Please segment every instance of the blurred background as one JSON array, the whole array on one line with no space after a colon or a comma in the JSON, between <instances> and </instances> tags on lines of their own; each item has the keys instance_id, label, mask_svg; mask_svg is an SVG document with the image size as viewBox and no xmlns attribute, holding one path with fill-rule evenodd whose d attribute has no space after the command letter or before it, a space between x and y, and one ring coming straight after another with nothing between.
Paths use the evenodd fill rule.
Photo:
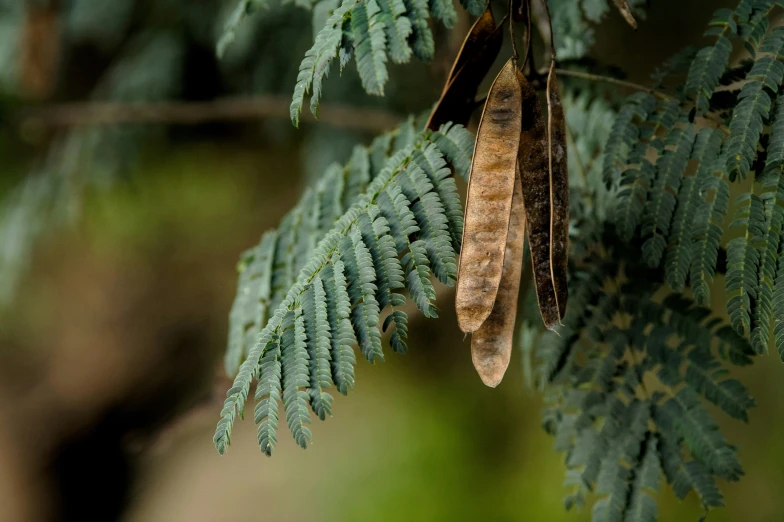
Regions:
<instances>
[{"instance_id":1,"label":"blurred background","mask_svg":"<svg viewBox=\"0 0 784 522\"><path fill-rule=\"evenodd\" d=\"M391 356L378 368L360 360L354 393L336 398L333 420L313 424L315 444L305 452L296 447L283 426L274 458L260 455L251 419L238 423L228 455L220 458L210 442L229 381L221 369L228 313L235 291L237 257L296 202L303 188L333 161L345 162L354 143L366 142L407 115L430 108L471 21L462 10L454 32L434 25L438 53L433 63L391 67L386 99L365 96L352 66L327 80L320 123L307 119L297 131L288 121L288 106L299 63L313 36L312 14L293 5L273 5L244 24L222 61L215 57L215 43L236 2L225 0L0 0L0 421L0 521L272 521L589 520L590 512L566 513L561 506L563 467L540 423L541 398L524 387L519 353L499 389L484 388L471 366L468 343L457 330L449 291L440 292L441 320L412 319L409 355ZM759 402L747 426L720 416L725 432L738 446L748 476L738 484L722 484L728 507L710 515L709 520L784 521L784 403L780 386L782 367L771 357L741 373ZM627 71L630 79L644 82L655 65L689 43L697 44L713 9L735 2L696 0L651 0L639 30L633 33L614 11L598 29L591 59ZM702 512L693 495L681 504L665 489L660 506L661 520L696 520Z\"/></svg>"}]
</instances>

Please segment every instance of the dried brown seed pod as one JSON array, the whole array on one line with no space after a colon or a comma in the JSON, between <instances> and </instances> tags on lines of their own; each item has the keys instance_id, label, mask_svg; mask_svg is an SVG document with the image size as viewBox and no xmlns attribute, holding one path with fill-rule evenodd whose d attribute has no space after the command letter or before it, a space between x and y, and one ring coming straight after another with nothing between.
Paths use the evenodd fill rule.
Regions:
<instances>
[{"instance_id":1,"label":"dried brown seed pod","mask_svg":"<svg viewBox=\"0 0 784 522\"><path fill-rule=\"evenodd\" d=\"M487 318L478 330L473 334L471 345L472 361L484 384L490 387L495 387L501 382L510 362L523 260L523 251L525 236L525 214L519 170L515 182L511 213L508 228L502 278L491 314Z\"/></svg>"},{"instance_id":2,"label":"dried brown seed pod","mask_svg":"<svg viewBox=\"0 0 784 522\"><path fill-rule=\"evenodd\" d=\"M451 69L440 99L433 110L425 128L436 130L444 123L451 121L455 123L466 124L477 105L475 101L478 89L497 57L503 41L503 27L497 27L489 4L483 15L477 19L465 39Z\"/></svg>"},{"instance_id":3,"label":"dried brown seed pod","mask_svg":"<svg viewBox=\"0 0 784 522\"><path fill-rule=\"evenodd\" d=\"M537 94L522 73L518 72L518 78L522 93L522 123L518 159L520 168L529 242L533 267L537 298L542 318L546 327L552 330L558 324L560 317L553 283L550 259L551 243L551 192L549 168L548 139L545 124Z\"/></svg>"},{"instance_id":4,"label":"dried brown seed pod","mask_svg":"<svg viewBox=\"0 0 784 522\"><path fill-rule=\"evenodd\" d=\"M628 24L635 29L637 28L637 23L635 19L632 14L630 7L627 2L627 0L613 0L615 5Z\"/></svg>"},{"instance_id":5,"label":"dried brown seed pod","mask_svg":"<svg viewBox=\"0 0 784 522\"><path fill-rule=\"evenodd\" d=\"M560 319L564 317L568 297L567 276L568 265L569 191L567 150L565 117L558 86L554 60L552 61L547 84L548 114L548 143L549 157L551 226L550 237L550 260L552 277Z\"/></svg>"},{"instance_id":6,"label":"dried brown seed pod","mask_svg":"<svg viewBox=\"0 0 784 522\"><path fill-rule=\"evenodd\" d=\"M492 311L502 276L508 227L511 212L521 128L521 91L514 59L510 59L499 73L490 89L477 133L466 205L462 249L459 265L456 295L456 307L458 323L463 332L472 333L479 328Z\"/></svg>"}]
</instances>

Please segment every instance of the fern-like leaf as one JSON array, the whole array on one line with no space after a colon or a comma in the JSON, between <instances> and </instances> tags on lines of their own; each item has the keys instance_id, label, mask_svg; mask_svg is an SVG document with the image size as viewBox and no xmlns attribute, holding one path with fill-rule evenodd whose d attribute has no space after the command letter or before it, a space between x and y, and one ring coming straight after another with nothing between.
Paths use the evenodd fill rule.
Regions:
<instances>
[{"instance_id":1,"label":"fern-like leaf","mask_svg":"<svg viewBox=\"0 0 784 522\"><path fill-rule=\"evenodd\" d=\"M630 470L622 464L617 454L612 453L606 457L606 461L602 467L602 472L599 477L597 491L598 495L606 495L595 502L592 512L592 521L597 522L623 522L627 499L629 490Z\"/></svg>"},{"instance_id":2,"label":"fern-like leaf","mask_svg":"<svg viewBox=\"0 0 784 522\"><path fill-rule=\"evenodd\" d=\"M326 306L326 294L321 278L315 278L312 287L307 290L303 296L302 309L306 331L307 347L309 359L309 373L310 381L307 391L310 397L310 404L315 414L322 420L331 414L333 397L324 390L331 388L332 380L330 347L332 335L328 320Z\"/></svg>"},{"instance_id":3,"label":"fern-like leaf","mask_svg":"<svg viewBox=\"0 0 784 522\"><path fill-rule=\"evenodd\" d=\"M728 9L720 9L714 15L706 35L717 35L716 43L700 50L691 64L685 86L685 93L695 97L697 108L702 111L708 111L710 106L710 100L729 61L732 45L729 37L737 33L737 25L734 12Z\"/></svg>"},{"instance_id":4,"label":"fern-like leaf","mask_svg":"<svg viewBox=\"0 0 784 522\"><path fill-rule=\"evenodd\" d=\"M748 421L748 409L754 406L755 402L746 388L737 379L723 379L726 373L717 360L713 358L709 352L694 350L689 355L689 362L686 367L685 380L693 390L705 396L707 400L717 406L730 416L739 420Z\"/></svg>"},{"instance_id":5,"label":"fern-like leaf","mask_svg":"<svg viewBox=\"0 0 784 522\"><path fill-rule=\"evenodd\" d=\"M655 167L646 156L648 148L647 144L641 143L636 145L634 150L626 159L635 166L624 171L620 180L621 189L617 197L614 212L614 219L618 235L625 241L630 240L640 223L645 209L647 198L655 176Z\"/></svg>"},{"instance_id":6,"label":"fern-like leaf","mask_svg":"<svg viewBox=\"0 0 784 522\"><path fill-rule=\"evenodd\" d=\"M394 63L404 63L409 61L412 53L412 51L408 41L413 31L411 21L406 15L406 7L402 0L378 0L378 4L382 12L378 17L384 23L388 48L389 56Z\"/></svg>"},{"instance_id":7,"label":"fern-like leaf","mask_svg":"<svg viewBox=\"0 0 784 522\"><path fill-rule=\"evenodd\" d=\"M614 123L604 151L603 164L603 180L608 187L620 180L621 171L620 166L627 163L627 159L639 137L638 123L646 120L649 114L655 108L655 98L647 93L637 93L629 98L620 109Z\"/></svg>"},{"instance_id":8,"label":"fern-like leaf","mask_svg":"<svg viewBox=\"0 0 784 522\"><path fill-rule=\"evenodd\" d=\"M409 201L416 202L410 207L416 220L420 233L420 241L424 244L428 259L435 275L443 284L451 286L457 277L456 254L452 247L452 239L449 232L448 223L443 203L425 173L416 163L412 161L405 170L405 176L399 176L397 180L403 193ZM451 187L443 187L446 192Z\"/></svg>"},{"instance_id":9,"label":"fern-like leaf","mask_svg":"<svg viewBox=\"0 0 784 522\"><path fill-rule=\"evenodd\" d=\"M433 59L435 52L435 48L434 39L428 23L429 14L428 9L428 0L403 0L412 25L411 45L414 55L419 59L423 61L428 62Z\"/></svg>"},{"instance_id":10,"label":"fern-like leaf","mask_svg":"<svg viewBox=\"0 0 784 522\"><path fill-rule=\"evenodd\" d=\"M477 17L481 15L484 11L486 7L486 2L479 0L460 0L461 5L473 16Z\"/></svg>"},{"instance_id":11,"label":"fern-like leaf","mask_svg":"<svg viewBox=\"0 0 784 522\"><path fill-rule=\"evenodd\" d=\"M291 120L295 126L299 126L299 119L305 96L309 94L312 88L311 107L312 113L317 114L317 109L321 94L321 87L323 80L328 74L331 61L337 56L343 36L343 26L344 18L352 11L359 0L343 0L342 4L337 8L327 20L325 26L318 34L313 45L306 53L301 63L290 109Z\"/></svg>"},{"instance_id":12,"label":"fern-like leaf","mask_svg":"<svg viewBox=\"0 0 784 522\"><path fill-rule=\"evenodd\" d=\"M739 102L734 110L730 126L731 134L728 143L728 169L731 179L735 177L745 178L756 156L757 146L765 121L769 117L772 101L770 93L776 93L784 77L784 63L778 60L784 57L784 28L778 27L766 36L759 51L766 54L756 60L739 95Z\"/></svg>"},{"instance_id":13,"label":"fern-like leaf","mask_svg":"<svg viewBox=\"0 0 784 522\"><path fill-rule=\"evenodd\" d=\"M704 305L710 301L710 289L713 282L720 244L723 233L722 224L729 205L729 187L724 172L725 158L717 151L721 143L718 131L701 131L701 133L711 133L711 137L707 139L713 143L706 145L706 153L713 152L720 155L702 158L695 183L698 183L702 199L694 217L693 228L693 238L690 273L690 280L697 302Z\"/></svg>"},{"instance_id":14,"label":"fern-like leaf","mask_svg":"<svg viewBox=\"0 0 784 522\"><path fill-rule=\"evenodd\" d=\"M443 206L436 205L440 193L414 159L415 152L432 155L429 164L438 165L443 159L443 151L431 149L430 132L404 140L414 142L392 155L352 206L338 219L315 247L301 235L323 233L313 231L324 223L313 210L338 205L340 198L323 190L310 191L303 200L311 209L298 207L284 219L276 251L276 266L272 278L283 282L294 263L304 264L298 275L281 297L274 313L258 335L258 341L242 365L224 404L214 441L219 451L225 452L237 414L241 412L252 381L268 368L262 363L279 340L280 349L282 396L288 424L296 442L304 448L310 441L308 404L323 419L330 413L331 398L323 390L333 381L340 393L346 393L354 381L352 343L356 340L370 362L383 357L379 327L380 299L387 305L400 306L405 300L396 292L404 283L412 298L428 317L436 314L431 301L435 298L430 271L428 243L443 244L451 252L451 236ZM275 395L269 391L259 397L259 420L265 424L259 435L263 451L270 453L274 444L275 423L270 421ZM390 341L395 351L405 352L406 315L395 309L385 322L385 330L394 322L396 326ZM402 185L416 193L417 201L412 204L401 189ZM415 206L423 201L433 208L428 210ZM333 203L327 205L313 204L326 198ZM447 199L456 197L447 189L444 194ZM331 177L340 178L334 168ZM297 260L302 256L308 258L303 263Z\"/></svg>"},{"instance_id":15,"label":"fern-like leaf","mask_svg":"<svg viewBox=\"0 0 784 522\"><path fill-rule=\"evenodd\" d=\"M763 204L765 222L754 226L761 233L755 242L760 254L758 278L759 286L754 311L751 338L752 344L758 353L766 352L768 348L771 328L775 332L775 323L771 324L774 314L775 298L774 300L777 271L777 261L779 254L784 223L784 105L778 102L767 151L767 160L764 172L756 178L762 189L761 199Z\"/></svg>"},{"instance_id":16,"label":"fern-like leaf","mask_svg":"<svg viewBox=\"0 0 784 522\"><path fill-rule=\"evenodd\" d=\"M369 210L368 215L363 215L358 218L358 227L363 241L367 246L372 257L375 273L375 283L377 288L376 297L381 311L388 306L397 306L401 304L400 294L395 293L395 290L405 288L403 270L397 255L396 245L393 238L389 235L390 229L386 220L380 213L377 207L373 206Z\"/></svg>"},{"instance_id":17,"label":"fern-like leaf","mask_svg":"<svg viewBox=\"0 0 784 522\"><path fill-rule=\"evenodd\" d=\"M659 287L659 271L650 269L642 260L635 260L624 250L585 258L573 276L574 308L571 300L560 337L549 333L536 349L544 366L537 372L550 382L551 404L545 411L545 429L556 436L555 448L566 453L568 495L567 506L583 504L587 493L595 488L599 497L592 511L596 520L656 520L656 505L651 495L657 490L661 470L680 498L694 489L708 509L724 503L713 477L736 481L743 473L735 451L722 434L703 404L707 400L732 417L744 420L754 401L740 382L728 377L719 357L745 365L753 351L747 342L705 309L679 294L671 294L663 300L653 298ZM539 355L546 341L562 345L553 358L550 353ZM659 379L652 394L647 388L652 379ZM622 271L627 282L619 286L616 279Z\"/></svg>"},{"instance_id":18,"label":"fern-like leaf","mask_svg":"<svg viewBox=\"0 0 784 522\"><path fill-rule=\"evenodd\" d=\"M408 333L407 316L402 310L395 310L389 314L385 320L382 328L385 333L392 324L395 324L395 329L390 336L390 345L396 353L404 354L407 353L407 345L406 341Z\"/></svg>"},{"instance_id":19,"label":"fern-like leaf","mask_svg":"<svg viewBox=\"0 0 784 522\"><path fill-rule=\"evenodd\" d=\"M683 177L682 186L678 193L677 205L669 240L665 265L667 281L671 288L679 291L683 289L686 283L695 250L693 242L694 230L694 221L702 202L700 196L702 183L710 177L713 170L717 167L716 162L721 146L721 141L716 131L706 128L700 130L695 143L692 155L692 160L697 161L699 165L697 172L692 176Z\"/></svg>"},{"instance_id":20,"label":"fern-like leaf","mask_svg":"<svg viewBox=\"0 0 784 522\"><path fill-rule=\"evenodd\" d=\"M727 250L727 275L725 283L728 297L727 310L733 326L740 335L748 336L751 330L752 301L757 298L758 276L760 257L759 250L754 246L755 238L762 236L765 219L762 201L756 194L747 193L740 196L737 201L741 206L737 212L736 219L733 223L732 227L744 227L746 232L743 237L736 238L729 242Z\"/></svg>"},{"instance_id":21,"label":"fern-like leaf","mask_svg":"<svg viewBox=\"0 0 784 522\"><path fill-rule=\"evenodd\" d=\"M432 140L447 161L452 165L456 172L460 175L467 181L469 177L474 147L474 137L464 127L450 123L445 123L439 130L433 134Z\"/></svg>"},{"instance_id":22,"label":"fern-like leaf","mask_svg":"<svg viewBox=\"0 0 784 522\"><path fill-rule=\"evenodd\" d=\"M383 361L383 354L381 346L381 338L378 326L379 304L375 297L376 289L372 258L368 249L362 240L361 235L358 229L352 229L350 236L344 236L340 244L341 258L345 265L348 284L347 290L349 297L354 304L351 314L351 318L361 351L372 364L377 359Z\"/></svg>"},{"instance_id":23,"label":"fern-like leaf","mask_svg":"<svg viewBox=\"0 0 784 522\"><path fill-rule=\"evenodd\" d=\"M696 136L696 132L693 125L687 125L682 129L674 130L667 139L667 145L674 148L665 150L656 163L657 174L651 194L651 200L646 209L642 224L642 236L646 239L643 245L643 256L651 268L659 266L665 246L682 178L692 151L692 146Z\"/></svg>"},{"instance_id":24,"label":"fern-like leaf","mask_svg":"<svg viewBox=\"0 0 784 522\"><path fill-rule=\"evenodd\" d=\"M282 397L288 426L294 439L299 446L306 448L311 439L311 433L306 424L310 424L310 416L308 411L309 399L308 393L302 389L308 387L309 381L307 342L304 321L301 308L297 308L296 311L289 311L287 315L293 316L294 325L284 330L281 335L282 381L283 392Z\"/></svg>"},{"instance_id":25,"label":"fern-like leaf","mask_svg":"<svg viewBox=\"0 0 784 522\"><path fill-rule=\"evenodd\" d=\"M396 242L396 248L399 253L405 253L402 262L406 276L406 285L412 298L418 307L426 317L438 317L432 302L435 297L435 291L429 279L430 267L424 244L418 240L410 242L411 235L420 231L410 207L410 203L398 186L391 186L388 191L379 196L378 205L382 215L386 218Z\"/></svg>"},{"instance_id":26,"label":"fern-like leaf","mask_svg":"<svg viewBox=\"0 0 784 522\"><path fill-rule=\"evenodd\" d=\"M322 272L324 281L327 315L331 333L331 360L332 378L338 391L345 395L354 387L354 367L356 360L352 346L357 343L350 317L351 302L346 289L344 266L338 255L336 254L331 265L326 266Z\"/></svg>"},{"instance_id":27,"label":"fern-like leaf","mask_svg":"<svg viewBox=\"0 0 784 522\"><path fill-rule=\"evenodd\" d=\"M784 254L780 248L778 259L778 263L775 283L773 300L774 322L773 329L775 340L776 348L783 363L784 361Z\"/></svg>"},{"instance_id":28,"label":"fern-like leaf","mask_svg":"<svg viewBox=\"0 0 784 522\"><path fill-rule=\"evenodd\" d=\"M273 308L278 306L285 296L286 290L294 283L296 276L295 267L297 260L295 256L298 232L302 221L302 216L304 209L300 206L296 206L293 211L284 217L278 230L278 239L274 256L274 262L271 283L271 304Z\"/></svg>"},{"instance_id":29,"label":"fern-like leaf","mask_svg":"<svg viewBox=\"0 0 784 522\"><path fill-rule=\"evenodd\" d=\"M281 378L282 372L280 338L274 337L261 360L259 381L257 385L255 397L257 404L254 411L254 422L258 425L257 432L260 449L266 456L271 456L274 448L277 443L278 414L278 403L281 399Z\"/></svg>"},{"instance_id":30,"label":"fern-like leaf","mask_svg":"<svg viewBox=\"0 0 784 522\"><path fill-rule=\"evenodd\" d=\"M449 232L452 240L452 247L455 252L459 252L463 230L463 213L462 204L456 190L455 180L451 176L451 172L446 162L435 144L431 144L423 151L415 151L414 160L418 167L424 171L430 183L435 189L439 201L443 206Z\"/></svg>"},{"instance_id":31,"label":"fern-like leaf","mask_svg":"<svg viewBox=\"0 0 784 522\"><path fill-rule=\"evenodd\" d=\"M429 9L432 14L434 19L441 20L445 27L451 29L457 21L457 13L451 0L429 0Z\"/></svg>"},{"instance_id":32,"label":"fern-like leaf","mask_svg":"<svg viewBox=\"0 0 784 522\"><path fill-rule=\"evenodd\" d=\"M689 388L684 388L664 403L661 408L671 420L676 431L684 440L691 453L705 466L708 471L720 477L730 481L737 481L744 472L737 458L735 449L730 446L719 430L715 422L701 404L696 394Z\"/></svg>"},{"instance_id":33,"label":"fern-like leaf","mask_svg":"<svg viewBox=\"0 0 784 522\"><path fill-rule=\"evenodd\" d=\"M367 93L384 96L384 86L388 78L386 66L387 61L385 24L380 9L376 0L363 0L355 4L351 12L351 23L357 67L362 84Z\"/></svg>"},{"instance_id":34,"label":"fern-like leaf","mask_svg":"<svg viewBox=\"0 0 784 522\"><path fill-rule=\"evenodd\" d=\"M264 234L259 245L243 254L239 266L240 275L238 279L237 292L230 314L230 324L228 344L224 360L226 373L232 375L236 373L240 364L246 356L255 342L255 335L267 319L270 302L272 268L272 264L277 236L276 231L271 231Z\"/></svg>"},{"instance_id":35,"label":"fern-like leaf","mask_svg":"<svg viewBox=\"0 0 784 522\"><path fill-rule=\"evenodd\" d=\"M224 27L223 32L216 46L216 53L219 58L223 57L227 49L236 38L236 33L245 18L267 3L267 0L240 0L230 16Z\"/></svg>"},{"instance_id":36,"label":"fern-like leaf","mask_svg":"<svg viewBox=\"0 0 784 522\"><path fill-rule=\"evenodd\" d=\"M632 485L632 490L624 520L630 522L655 522L659 516L656 501L651 494L658 492L661 475L661 469L659 460L658 441L652 434L647 437L640 460L640 467L636 470Z\"/></svg>"}]
</instances>

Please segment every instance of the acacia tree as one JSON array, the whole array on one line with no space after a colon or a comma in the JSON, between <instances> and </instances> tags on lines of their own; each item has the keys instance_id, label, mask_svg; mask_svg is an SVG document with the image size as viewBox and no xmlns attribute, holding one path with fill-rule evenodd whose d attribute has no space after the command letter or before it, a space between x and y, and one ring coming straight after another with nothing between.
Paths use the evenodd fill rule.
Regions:
<instances>
[{"instance_id":1,"label":"acacia tree","mask_svg":"<svg viewBox=\"0 0 784 522\"><path fill-rule=\"evenodd\" d=\"M680 499L694 491L707 511L724 503L715 479L738 481L744 472L734 447L721 432L707 405L743 422L754 403L744 384L728 375L730 365L748 365L773 348L784 359L784 241L784 112L775 99L784 79L784 30L773 23L784 4L770 0L741 0L735 9L717 10L706 31L705 47L684 49L652 72L650 84L638 85L604 74L600 65L586 59L596 26L613 8L604 0L525 0L496 3L461 0L462 8L475 18L432 111L414 115L367 146L356 145L348 162L329 166L278 225L242 255L225 360L226 372L234 377L213 439L220 453L227 451L233 427L256 381L254 414L261 452L272 455L277 439L281 402L290 433L303 449L311 442L311 413L323 420L332 415L332 388L345 395L354 387L355 348L372 363L383 360L385 344L398 354L407 352L407 302L426 318L437 318L435 280L456 289L460 327L473 334L472 356L482 379L493 387L501 380L516 338L531 380L544 394L543 424L567 465L567 508L593 502L593 520L657 520L656 492L665 481ZM297 127L309 96L309 110L317 116L324 81L331 69L355 66L365 92L383 97L389 62L430 61L435 55L434 22L452 28L458 15L451 2L438 0L325 0L297 3L313 11L315 37L299 66L289 114ZM248 16L265 17L266 0L241 0L216 45L219 56L228 51ZM632 27L645 15L640 2L614 0L614 5ZM707 307L718 286L726 288L728 324ZM611 89L618 87L636 91L619 105ZM465 211L457 189L462 179L470 182ZM484 77L496 77L487 95L479 93ZM469 121L483 108L476 138Z\"/></svg>"}]
</instances>

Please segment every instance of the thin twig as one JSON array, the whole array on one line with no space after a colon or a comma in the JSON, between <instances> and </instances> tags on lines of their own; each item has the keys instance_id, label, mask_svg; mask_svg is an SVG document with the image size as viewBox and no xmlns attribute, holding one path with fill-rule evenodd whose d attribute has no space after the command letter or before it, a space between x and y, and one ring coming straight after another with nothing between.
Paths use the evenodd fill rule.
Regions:
<instances>
[{"instance_id":1,"label":"thin twig","mask_svg":"<svg viewBox=\"0 0 784 522\"><path fill-rule=\"evenodd\" d=\"M12 119L24 125L28 124L50 126L139 124L167 124L192 125L223 121L247 121L269 119L289 119L289 101L288 97L261 96L257 97L227 98L204 102L163 102L141 103L97 102L78 102L25 108L12 113ZM402 120L401 116L382 109L362 108L340 105L324 105L320 108L318 121L329 126L372 132L378 132L394 128ZM316 121L309 112L303 112L302 121Z\"/></svg>"},{"instance_id":2,"label":"thin twig","mask_svg":"<svg viewBox=\"0 0 784 522\"><path fill-rule=\"evenodd\" d=\"M590 81L612 84L618 86L647 92L666 100L674 99L675 98L665 93L649 87L639 84L611 77L578 71L556 68L555 70L558 75L583 79Z\"/></svg>"},{"instance_id":3,"label":"thin twig","mask_svg":"<svg viewBox=\"0 0 784 522\"><path fill-rule=\"evenodd\" d=\"M24 125L60 126L138 124L168 124L191 125L222 121L250 121L270 118L289 119L289 101L288 97L260 96L254 97L228 98L204 102L158 102L150 103L78 102L25 108L12 112L11 119ZM403 119L399 115L380 109L323 104L319 112L319 122L333 127L377 132L395 127ZM642 85L606 76L565 69L556 69L557 75L610 84L651 93L663 99L673 99L670 95ZM302 121L316 121L310 113L306 112L302 114Z\"/></svg>"},{"instance_id":4,"label":"thin twig","mask_svg":"<svg viewBox=\"0 0 784 522\"><path fill-rule=\"evenodd\" d=\"M560 76L578 78L594 82L613 84L618 86L647 92L666 100L676 99L667 93L635 83L611 77L578 71L556 68L555 73ZM532 86L538 90L544 90L546 87L545 79L549 72L549 68L533 75L529 80ZM482 104L486 98L486 93L475 99L478 105Z\"/></svg>"},{"instance_id":5,"label":"thin twig","mask_svg":"<svg viewBox=\"0 0 784 522\"><path fill-rule=\"evenodd\" d=\"M531 71L535 71L534 59L532 49L532 23L531 19L532 15L531 10L531 0L525 0L526 8L526 21L527 25L526 38L526 55L525 60L521 69L525 70L526 65L530 63Z\"/></svg>"},{"instance_id":6,"label":"thin twig","mask_svg":"<svg viewBox=\"0 0 784 522\"><path fill-rule=\"evenodd\" d=\"M555 47L554 40L554 35L552 23L552 18L549 7L548 0L541 0L544 5L546 14L548 21L549 33L550 49L551 61L555 63L556 57Z\"/></svg>"}]
</instances>

